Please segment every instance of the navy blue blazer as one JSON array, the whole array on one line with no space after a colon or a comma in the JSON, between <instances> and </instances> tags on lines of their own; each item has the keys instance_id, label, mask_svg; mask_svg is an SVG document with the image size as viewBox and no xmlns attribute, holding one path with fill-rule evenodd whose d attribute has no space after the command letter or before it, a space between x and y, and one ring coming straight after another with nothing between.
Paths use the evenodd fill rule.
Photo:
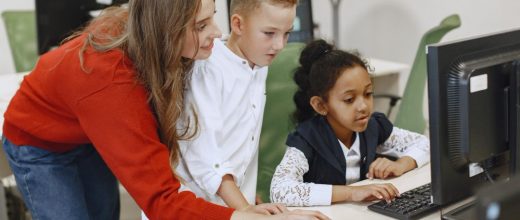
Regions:
<instances>
[{"instance_id":1,"label":"navy blue blazer","mask_svg":"<svg viewBox=\"0 0 520 220\"><path fill-rule=\"evenodd\" d=\"M319 115L301 123L296 127L295 131L288 135L286 143L288 147L294 147L302 151L307 159L309 166L309 171L304 176L304 182L311 182L319 184L346 185L346 161L338 139L325 118ZM376 147L386 141L392 132L393 126L383 113L374 112L368 122L367 129L359 134L360 142L361 161L360 174L360 180L365 179L369 166L376 158Z\"/></svg>"}]
</instances>

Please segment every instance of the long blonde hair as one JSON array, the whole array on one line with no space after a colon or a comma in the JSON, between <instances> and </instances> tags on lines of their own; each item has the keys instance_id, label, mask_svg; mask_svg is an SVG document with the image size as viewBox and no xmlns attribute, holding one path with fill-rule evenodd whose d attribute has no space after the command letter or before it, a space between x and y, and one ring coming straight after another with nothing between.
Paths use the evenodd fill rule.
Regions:
<instances>
[{"instance_id":1,"label":"long blonde hair","mask_svg":"<svg viewBox=\"0 0 520 220\"><path fill-rule=\"evenodd\" d=\"M188 124L184 132L177 132L177 122L184 108L183 99L185 88L194 60L181 57L185 37L194 37L198 49L198 40L195 32L188 32L189 27L195 27L195 17L201 6L200 0L129 0L128 8L120 7L107 8L99 17L92 20L88 26L79 34L87 34L83 49L80 53L80 60L83 66L83 51L89 46L100 52L116 49L120 49L131 58L137 71L136 75L137 79L147 90L149 94L149 103L153 109L159 128L159 133L162 143L166 144L170 151L170 162L174 168L179 162L179 140L188 138ZM194 123L195 131L198 123Z\"/></svg>"}]
</instances>

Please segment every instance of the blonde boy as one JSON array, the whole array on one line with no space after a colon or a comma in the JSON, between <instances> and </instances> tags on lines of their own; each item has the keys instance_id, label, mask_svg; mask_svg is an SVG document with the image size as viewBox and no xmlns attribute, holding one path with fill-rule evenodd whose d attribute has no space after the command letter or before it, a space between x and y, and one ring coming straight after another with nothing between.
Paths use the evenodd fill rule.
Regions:
<instances>
[{"instance_id":1,"label":"blonde boy","mask_svg":"<svg viewBox=\"0 0 520 220\"><path fill-rule=\"evenodd\" d=\"M183 188L194 192L200 197L218 204L224 204L236 209L267 214L285 211L285 207L273 204L264 204L255 206L256 184L258 162L258 146L265 102L265 82L267 75L267 67L286 44L295 17L297 0L232 0L230 24L232 31L227 42L215 40L212 54L208 60L196 62L186 95L186 106L193 106L201 129L194 138L180 143L182 160L176 171L185 181Z\"/></svg>"}]
</instances>

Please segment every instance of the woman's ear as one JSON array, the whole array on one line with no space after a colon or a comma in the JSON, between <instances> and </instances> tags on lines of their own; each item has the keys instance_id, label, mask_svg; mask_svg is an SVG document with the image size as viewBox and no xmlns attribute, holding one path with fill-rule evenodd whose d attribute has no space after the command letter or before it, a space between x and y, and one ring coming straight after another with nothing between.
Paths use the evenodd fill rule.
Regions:
<instances>
[{"instance_id":1,"label":"woman's ear","mask_svg":"<svg viewBox=\"0 0 520 220\"><path fill-rule=\"evenodd\" d=\"M238 35L241 35L242 31L242 30L244 19L245 18L240 15L235 13L231 16L230 21L231 31Z\"/></svg>"},{"instance_id":2,"label":"woman's ear","mask_svg":"<svg viewBox=\"0 0 520 220\"><path fill-rule=\"evenodd\" d=\"M316 112L321 115L326 116L328 112L328 110L323 99L321 97L317 96L312 96L309 102L310 102L310 104L314 110Z\"/></svg>"}]
</instances>

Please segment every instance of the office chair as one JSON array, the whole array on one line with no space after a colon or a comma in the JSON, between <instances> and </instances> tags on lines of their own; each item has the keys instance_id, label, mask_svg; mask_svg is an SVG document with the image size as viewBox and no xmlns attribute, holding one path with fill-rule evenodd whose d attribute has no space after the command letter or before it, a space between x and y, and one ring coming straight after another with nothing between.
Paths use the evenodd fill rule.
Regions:
<instances>
[{"instance_id":1,"label":"office chair","mask_svg":"<svg viewBox=\"0 0 520 220\"><path fill-rule=\"evenodd\" d=\"M6 194L3 185L0 184L0 219L8 219L7 211Z\"/></svg>"},{"instance_id":2,"label":"office chair","mask_svg":"<svg viewBox=\"0 0 520 220\"><path fill-rule=\"evenodd\" d=\"M276 167L282 159L286 149L285 141L289 132L293 130L294 126L289 117L296 108L292 99L297 87L292 78L294 71L298 67L300 52L306 44L293 42L294 43L288 43L284 50L280 52L273 62L270 66L266 83L266 94L267 96L259 147L259 168L257 182L257 192L265 202L269 202L269 195L271 180Z\"/></svg>"},{"instance_id":3,"label":"office chair","mask_svg":"<svg viewBox=\"0 0 520 220\"><path fill-rule=\"evenodd\" d=\"M14 176L10 176L5 178L0 179L0 185L2 189L0 191L2 198L0 198L0 204L3 207L0 207L0 211L5 210L4 214L0 214L0 220L7 215L7 219L14 220L27 220L31 219L30 214L28 210L25 205L20 192L19 192L14 179Z\"/></svg>"},{"instance_id":4,"label":"office chair","mask_svg":"<svg viewBox=\"0 0 520 220\"><path fill-rule=\"evenodd\" d=\"M36 29L36 17L34 11L3 11L2 16L8 37L9 44L14 62L16 72L24 72L32 70L38 59Z\"/></svg>"},{"instance_id":5,"label":"office chair","mask_svg":"<svg viewBox=\"0 0 520 220\"><path fill-rule=\"evenodd\" d=\"M375 95L374 98L390 98L390 104L387 114L389 118L393 108L400 100L400 105L394 123L397 127L423 134L426 127L426 121L423 112L423 100L425 88L427 72L426 59L426 45L436 43L440 41L442 37L450 31L461 26L460 18L456 13L443 19L439 25L426 32L421 39L412 68L407 81L403 96L402 97L386 94Z\"/></svg>"}]
</instances>

